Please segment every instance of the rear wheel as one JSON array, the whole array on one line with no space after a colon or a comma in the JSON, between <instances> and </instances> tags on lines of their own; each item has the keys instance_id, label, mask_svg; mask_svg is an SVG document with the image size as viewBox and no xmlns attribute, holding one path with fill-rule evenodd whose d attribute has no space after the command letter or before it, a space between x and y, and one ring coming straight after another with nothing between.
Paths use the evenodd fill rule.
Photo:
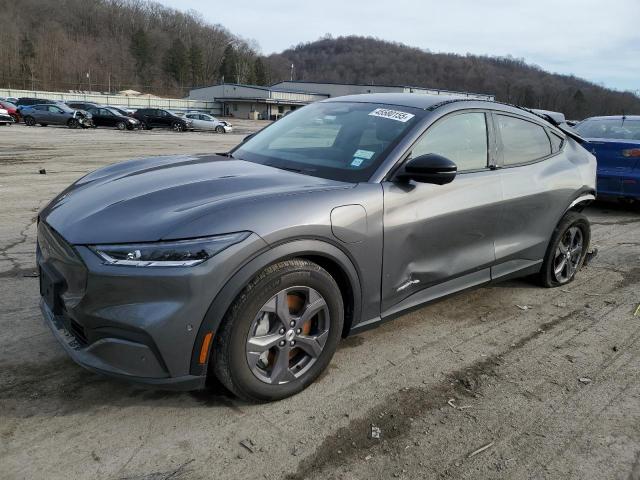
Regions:
<instances>
[{"instance_id":1,"label":"rear wheel","mask_svg":"<svg viewBox=\"0 0 640 480\"><path fill-rule=\"evenodd\" d=\"M343 320L343 304L340 291L335 281L328 272L316 264L305 260L288 260L268 267L250 282L231 307L216 337L216 343L212 348L211 366L218 379L231 391L240 397L253 401L268 401L281 399L299 392L312 383L325 369L333 356L342 332Z\"/></svg>"},{"instance_id":2,"label":"rear wheel","mask_svg":"<svg viewBox=\"0 0 640 480\"><path fill-rule=\"evenodd\" d=\"M590 225L586 216L577 212L568 212L559 223L554 232L544 260L542 269L540 274L542 283L545 287L556 287L569 283L574 280L576 274L583 264L589 247L590 239Z\"/></svg>"},{"instance_id":3,"label":"rear wheel","mask_svg":"<svg viewBox=\"0 0 640 480\"><path fill-rule=\"evenodd\" d=\"M30 126L35 126L36 124L35 118L31 116L26 116L25 115L24 120L25 125Z\"/></svg>"}]
</instances>

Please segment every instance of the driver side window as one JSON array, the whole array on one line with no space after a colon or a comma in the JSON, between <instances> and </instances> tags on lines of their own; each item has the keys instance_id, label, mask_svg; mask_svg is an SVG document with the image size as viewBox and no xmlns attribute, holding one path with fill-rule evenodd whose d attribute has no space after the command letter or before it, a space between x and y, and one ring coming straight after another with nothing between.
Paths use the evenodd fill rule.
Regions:
<instances>
[{"instance_id":1,"label":"driver side window","mask_svg":"<svg viewBox=\"0 0 640 480\"><path fill-rule=\"evenodd\" d=\"M440 155L449 159L456 163L459 172L464 171L484 169L488 166L488 142L486 118L484 113L473 112L452 115L440 120L430 127L423 137L419 139L412 149L411 158L432 153Z\"/></svg>"}]
</instances>

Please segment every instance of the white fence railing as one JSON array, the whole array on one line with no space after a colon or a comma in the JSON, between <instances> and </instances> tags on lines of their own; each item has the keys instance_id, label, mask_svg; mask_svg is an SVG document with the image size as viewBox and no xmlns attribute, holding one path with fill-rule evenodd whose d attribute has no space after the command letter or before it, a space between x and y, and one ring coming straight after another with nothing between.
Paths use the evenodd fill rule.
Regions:
<instances>
[{"instance_id":1,"label":"white fence railing","mask_svg":"<svg viewBox=\"0 0 640 480\"><path fill-rule=\"evenodd\" d=\"M221 112L221 104L218 102L213 102L196 100L163 98L157 98L142 96L109 95L101 94L61 92L40 91L9 89L0 89L0 96L5 97L14 97L18 98L22 97L41 98L64 101L80 101L93 102L106 105L122 106L126 107L135 108L151 107L183 110L184 109L205 110L216 114Z\"/></svg>"}]
</instances>

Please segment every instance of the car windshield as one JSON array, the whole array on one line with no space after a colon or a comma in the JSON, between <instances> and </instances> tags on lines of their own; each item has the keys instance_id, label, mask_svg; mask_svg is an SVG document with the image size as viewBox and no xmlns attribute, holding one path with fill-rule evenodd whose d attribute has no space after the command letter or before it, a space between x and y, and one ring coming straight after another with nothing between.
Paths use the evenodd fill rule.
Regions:
<instances>
[{"instance_id":1,"label":"car windshield","mask_svg":"<svg viewBox=\"0 0 640 480\"><path fill-rule=\"evenodd\" d=\"M630 119L588 119L576 126L575 129L583 138L600 138L624 140L640 140L640 120Z\"/></svg>"},{"instance_id":2,"label":"car windshield","mask_svg":"<svg viewBox=\"0 0 640 480\"><path fill-rule=\"evenodd\" d=\"M389 152L424 113L421 109L368 103L320 102L305 107L279 120L237 147L232 153L235 158L329 179L353 182L367 181Z\"/></svg>"},{"instance_id":3,"label":"car windshield","mask_svg":"<svg viewBox=\"0 0 640 480\"><path fill-rule=\"evenodd\" d=\"M12 102L2 101L4 102L0 102L0 106L1 105L5 108L9 109L13 109L17 108L15 104L11 103Z\"/></svg>"}]
</instances>

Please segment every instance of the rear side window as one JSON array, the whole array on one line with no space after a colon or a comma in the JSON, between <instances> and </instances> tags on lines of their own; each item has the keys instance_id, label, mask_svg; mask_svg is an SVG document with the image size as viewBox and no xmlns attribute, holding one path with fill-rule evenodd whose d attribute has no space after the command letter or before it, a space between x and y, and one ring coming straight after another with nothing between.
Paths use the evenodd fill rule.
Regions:
<instances>
[{"instance_id":1,"label":"rear side window","mask_svg":"<svg viewBox=\"0 0 640 480\"><path fill-rule=\"evenodd\" d=\"M476 170L486 168L488 163L487 130L485 114L473 112L453 115L439 121L427 130L426 134L415 144L411 154L412 158L431 153L437 154L452 160L457 166L459 171Z\"/></svg>"},{"instance_id":2,"label":"rear side window","mask_svg":"<svg viewBox=\"0 0 640 480\"><path fill-rule=\"evenodd\" d=\"M502 141L504 160L504 165L514 165L534 161L552 154L551 142L544 128L532 122L514 117L502 115L496 115L498 122L498 126Z\"/></svg>"},{"instance_id":3,"label":"rear side window","mask_svg":"<svg viewBox=\"0 0 640 480\"><path fill-rule=\"evenodd\" d=\"M557 153L562 147L564 140L563 138L553 132L549 132L549 136L551 141L552 149L552 153Z\"/></svg>"}]
</instances>

